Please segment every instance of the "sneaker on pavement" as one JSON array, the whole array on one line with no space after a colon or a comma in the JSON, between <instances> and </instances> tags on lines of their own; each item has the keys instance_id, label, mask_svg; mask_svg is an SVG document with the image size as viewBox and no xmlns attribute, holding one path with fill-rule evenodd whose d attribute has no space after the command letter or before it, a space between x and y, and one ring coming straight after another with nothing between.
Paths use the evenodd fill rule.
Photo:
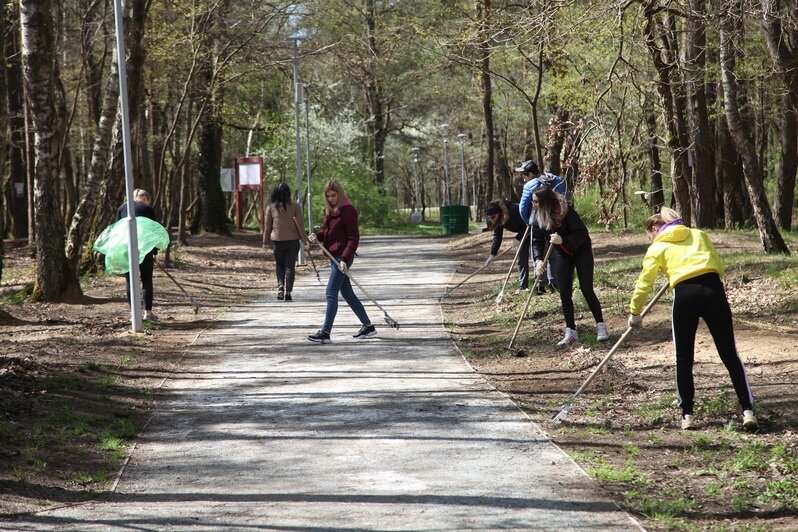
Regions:
<instances>
[{"instance_id":1,"label":"sneaker on pavement","mask_svg":"<svg viewBox=\"0 0 798 532\"><path fill-rule=\"evenodd\" d=\"M755 415L752 410L744 410L743 415L743 428L748 431L754 431L758 429L758 423Z\"/></svg>"},{"instance_id":2,"label":"sneaker on pavement","mask_svg":"<svg viewBox=\"0 0 798 532\"><path fill-rule=\"evenodd\" d=\"M695 426L695 421L693 415L689 414L683 414L681 421L681 430L692 430Z\"/></svg>"},{"instance_id":3,"label":"sneaker on pavement","mask_svg":"<svg viewBox=\"0 0 798 532\"><path fill-rule=\"evenodd\" d=\"M374 326L370 324L371 325L365 325L361 327L357 333L353 335L353 338L359 339L371 337L376 336L377 332Z\"/></svg>"},{"instance_id":4,"label":"sneaker on pavement","mask_svg":"<svg viewBox=\"0 0 798 532\"><path fill-rule=\"evenodd\" d=\"M331 343L330 334L322 330L320 330L314 334L307 337L311 342L323 344L327 344Z\"/></svg>"},{"instance_id":5,"label":"sneaker on pavement","mask_svg":"<svg viewBox=\"0 0 798 532\"><path fill-rule=\"evenodd\" d=\"M564 347L570 345L570 344L579 342L577 331L574 329L566 328L565 336L557 345L560 347Z\"/></svg>"},{"instance_id":6,"label":"sneaker on pavement","mask_svg":"<svg viewBox=\"0 0 798 532\"><path fill-rule=\"evenodd\" d=\"M607 341L609 338L608 328L604 322L597 322L597 341Z\"/></svg>"},{"instance_id":7,"label":"sneaker on pavement","mask_svg":"<svg viewBox=\"0 0 798 532\"><path fill-rule=\"evenodd\" d=\"M284 301L292 301L292 297L290 292L286 292L284 296Z\"/></svg>"}]
</instances>

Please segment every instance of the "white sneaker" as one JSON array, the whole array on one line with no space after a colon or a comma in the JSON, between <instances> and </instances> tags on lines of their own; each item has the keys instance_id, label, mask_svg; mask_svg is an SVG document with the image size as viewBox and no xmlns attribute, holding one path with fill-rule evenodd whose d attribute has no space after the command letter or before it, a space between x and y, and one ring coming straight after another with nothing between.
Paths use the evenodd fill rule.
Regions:
<instances>
[{"instance_id":1,"label":"white sneaker","mask_svg":"<svg viewBox=\"0 0 798 532\"><path fill-rule=\"evenodd\" d=\"M155 322L159 321L156 315L151 311L149 311L145 310L144 312L143 319L148 321Z\"/></svg>"},{"instance_id":2,"label":"white sneaker","mask_svg":"<svg viewBox=\"0 0 798 532\"><path fill-rule=\"evenodd\" d=\"M607 327L604 322L598 322L596 328L597 326L597 341L606 341L609 339L609 335Z\"/></svg>"},{"instance_id":3,"label":"white sneaker","mask_svg":"<svg viewBox=\"0 0 798 532\"><path fill-rule=\"evenodd\" d=\"M695 425L695 421L693 415L689 414L683 414L681 421L681 430L689 430L693 429Z\"/></svg>"},{"instance_id":4,"label":"white sneaker","mask_svg":"<svg viewBox=\"0 0 798 532\"><path fill-rule=\"evenodd\" d=\"M566 328L565 337L556 345L563 347L569 345L573 343L579 342L577 331L574 329Z\"/></svg>"},{"instance_id":5,"label":"white sneaker","mask_svg":"<svg viewBox=\"0 0 798 532\"><path fill-rule=\"evenodd\" d=\"M758 423L756 418L752 410L744 410L743 415L743 428L748 431L754 431L758 429Z\"/></svg>"}]
</instances>

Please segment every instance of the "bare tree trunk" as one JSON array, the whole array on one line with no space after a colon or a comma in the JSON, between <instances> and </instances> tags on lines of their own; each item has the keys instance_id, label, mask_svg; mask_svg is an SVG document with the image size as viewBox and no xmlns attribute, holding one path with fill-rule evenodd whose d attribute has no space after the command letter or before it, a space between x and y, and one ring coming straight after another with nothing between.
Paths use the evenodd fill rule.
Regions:
<instances>
[{"instance_id":1,"label":"bare tree trunk","mask_svg":"<svg viewBox=\"0 0 798 532\"><path fill-rule=\"evenodd\" d=\"M682 115L684 105L674 86L678 56L671 18L667 18L667 27L662 27L657 20L656 4L645 6L646 24L645 30L647 46L657 73L657 89L661 99L668 136L668 142L673 158L673 189L681 215L688 225L691 220L690 170L687 158L688 140L685 121ZM658 40L662 42L662 49L658 44Z\"/></svg>"},{"instance_id":2,"label":"bare tree trunk","mask_svg":"<svg viewBox=\"0 0 798 532\"><path fill-rule=\"evenodd\" d=\"M492 199L494 192L494 168L495 144L492 102L492 89L490 69L490 50L489 33L487 29L491 14L491 0L477 0L477 7L478 19L482 25L483 40L480 44L479 49L481 68L480 76L482 95L482 105L485 124L485 130L487 143L486 147L485 172L485 194L483 200L483 206L488 204Z\"/></svg>"},{"instance_id":3,"label":"bare tree trunk","mask_svg":"<svg viewBox=\"0 0 798 532\"><path fill-rule=\"evenodd\" d=\"M24 79L30 89L32 117L36 133L34 147L36 159L34 201L35 205L37 268L34 296L38 299L54 302L79 297L81 293L79 282L70 268L64 252L65 228L58 199L58 156L59 140L64 137L64 131L58 128L55 103L53 95L55 91L53 25L50 0L20 0L20 10L22 29L22 52Z\"/></svg>"},{"instance_id":4,"label":"bare tree trunk","mask_svg":"<svg viewBox=\"0 0 798 532\"><path fill-rule=\"evenodd\" d=\"M721 66L721 76L724 92L724 109L731 136L742 158L745 178L748 192L764 249L768 253L780 253L789 254L789 250L780 234L773 218L763 185L763 175L746 121L739 110L736 71L735 41L740 39L740 21L742 17L742 7L739 0L723 0L723 8L720 38Z\"/></svg>"},{"instance_id":5,"label":"bare tree trunk","mask_svg":"<svg viewBox=\"0 0 798 532\"><path fill-rule=\"evenodd\" d=\"M794 25L798 19L798 5L794 2L787 2L791 15L792 28L789 32L785 31L781 14L783 3L779 0L761 0L763 19L764 36L776 71L782 75L788 91L783 100L783 118L781 136L782 161L780 174L778 178L775 205L777 220L781 227L790 230L792 223L792 213L795 194L796 173L798 169L798 48L798 28Z\"/></svg>"},{"instance_id":6,"label":"bare tree trunk","mask_svg":"<svg viewBox=\"0 0 798 532\"><path fill-rule=\"evenodd\" d=\"M550 173L561 176L562 172L562 167L561 163L562 157L562 152L565 139L566 124L569 119L569 113L559 105L554 115L549 121L547 131L546 156L544 160L544 166Z\"/></svg>"},{"instance_id":7,"label":"bare tree trunk","mask_svg":"<svg viewBox=\"0 0 798 532\"><path fill-rule=\"evenodd\" d=\"M6 75L6 70L5 68L0 71L0 131L4 138L9 128L7 99L8 91L8 85ZM0 186L0 281L2 280L3 268L3 260L4 254L3 241L6 235L5 218L2 214L5 213L3 186ZM0 0L0 58L5 59L5 39L7 15L7 0ZM7 151L3 149L0 152L0 169L5 169L6 165ZM0 175L0 185L4 184L4 171Z\"/></svg>"},{"instance_id":8,"label":"bare tree trunk","mask_svg":"<svg viewBox=\"0 0 798 532\"><path fill-rule=\"evenodd\" d=\"M25 96L23 86L19 36L19 2L3 2L9 6L5 15L14 22L13 29L7 27L4 33L4 43L7 67L5 71L7 78L7 110L10 129L8 153L11 187L11 199L8 207L11 211L12 219L11 233L14 238L29 237L28 210L28 199L30 192L27 181L26 148Z\"/></svg>"},{"instance_id":9,"label":"bare tree trunk","mask_svg":"<svg viewBox=\"0 0 798 532\"><path fill-rule=\"evenodd\" d=\"M706 17L705 0L690 0L691 10L686 38L684 73L687 83L688 116L689 136L692 147L692 204L695 226L707 228L715 228L717 210L715 188L713 140L708 116L705 79L706 75L706 36L705 23Z\"/></svg>"},{"instance_id":10,"label":"bare tree trunk","mask_svg":"<svg viewBox=\"0 0 798 532\"><path fill-rule=\"evenodd\" d=\"M662 165L659 152L659 138L657 131L656 117L654 113L653 105L647 96L644 103L645 109L644 109L648 139L648 152L651 169L650 183L648 193L644 197L649 203L652 213L658 212L665 203L663 186L662 171Z\"/></svg>"}]
</instances>

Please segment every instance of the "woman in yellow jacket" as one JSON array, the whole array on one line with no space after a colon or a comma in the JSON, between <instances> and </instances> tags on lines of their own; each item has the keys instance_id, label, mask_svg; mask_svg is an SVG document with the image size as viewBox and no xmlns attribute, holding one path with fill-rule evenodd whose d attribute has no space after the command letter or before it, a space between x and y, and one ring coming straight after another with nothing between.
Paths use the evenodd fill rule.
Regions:
<instances>
[{"instance_id":1,"label":"woman in yellow jacket","mask_svg":"<svg viewBox=\"0 0 798 532\"><path fill-rule=\"evenodd\" d=\"M661 212L650 217L646 223L646 232L651 244L643 260L643 268L636 283L630 303L629 327L642 326L641 312L660 270L665 274L673 293L672 325L676 357L676 382L679 405L682 410L681 429L693 429L694 386L693 373L695 339L699 318L703 318L712 336L719 355L728 371L743 412L743 425L746 430L757 430L757 420L752 410L753 400L745 369L736 348L730 308L721 279L723 272L722 261L708 237L703 231L686 227L677 212L664 207Z\"/></svg>"}]
</instances>

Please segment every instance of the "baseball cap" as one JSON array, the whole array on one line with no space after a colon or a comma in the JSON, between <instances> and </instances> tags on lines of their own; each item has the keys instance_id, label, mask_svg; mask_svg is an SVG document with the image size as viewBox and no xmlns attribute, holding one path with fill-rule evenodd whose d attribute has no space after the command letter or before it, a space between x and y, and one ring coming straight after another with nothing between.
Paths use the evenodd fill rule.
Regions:
<instances>
[{"instance_id":1,"label":"baseball cap","mask_svg":"<svg viewBox=\"0 0 798 532\"><path fill-rule=\"evenodd\" d=\"M532 160L528 160L523 162L520 166L514 169L515 172L528 173L532 173L536 174L540 173L537 164Z\"/></svg>"}]
</instances>

